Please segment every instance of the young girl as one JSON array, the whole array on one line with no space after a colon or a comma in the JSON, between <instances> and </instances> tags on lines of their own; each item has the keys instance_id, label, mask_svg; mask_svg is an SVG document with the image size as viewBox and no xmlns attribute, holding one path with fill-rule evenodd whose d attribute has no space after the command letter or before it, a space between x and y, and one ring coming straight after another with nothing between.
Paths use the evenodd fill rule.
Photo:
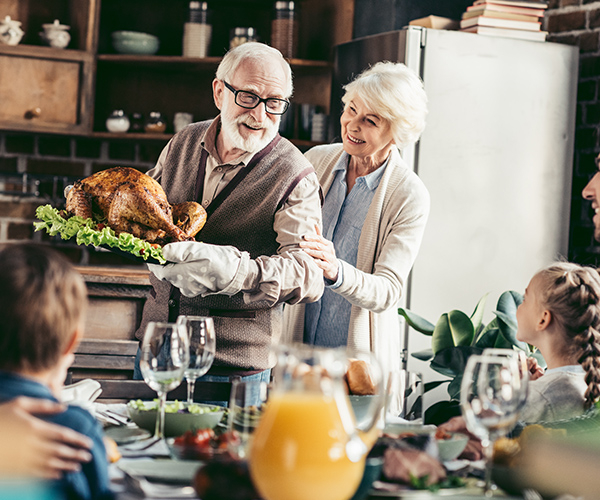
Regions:
<instances>
[{"instance_id":1,"label":"young girl","mask_svg":"<svg viewBox=\"0 0 600 500\"><path fill-rule=\"evenodd\" d=\"M594 268L558 261L535 274L525 292L524 299L517 311L518 330L517 339L535 346L540 350L547 364L547 369L544 373L535 363L529 365L530 375L527 400L520 417L523 423L549 422L574 417L582 413L600 398L600 276ZM471 438L461 457L473 460L482 458L481 442L468 432L464 418L460 416L451 419L439 427L448 432L461 432L469 434Z\"/></svg>"},{"instance_id":2,"label":"young girl","mask_svg":"<svg viewBox=\"0 0 600 500\"><path fill-rule=\"evenodd\" d=\"M600 276L594 268L559 261L539 271L531 280L525 292L524 299L517 312L518 329L517 339L535 346L539 349L547 364L547 370L543 375L529 383L527 402L520 419L527 423L558 420L578 415L597 401L600 395Z\"/></svg>"}]
</instances>

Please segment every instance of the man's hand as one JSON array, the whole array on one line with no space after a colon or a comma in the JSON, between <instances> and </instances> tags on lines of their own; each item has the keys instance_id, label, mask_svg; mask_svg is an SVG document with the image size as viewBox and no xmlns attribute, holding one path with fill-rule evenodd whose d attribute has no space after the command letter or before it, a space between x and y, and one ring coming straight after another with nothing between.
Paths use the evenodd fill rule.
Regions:
<instances>
[{"instance_id":1,"label":"man's hand","mask_svg":"<svg viewBox=\"0 0 600 500\"><path fill-rule=\"evenodd\" d=\"M54 414L64 411L64 406L48 400L20 397L0 405L0 472L0 477L29 476L51 479L59 479L63 471L76 471L80 469L80 463L90 461L92 457L88 450L93 446L90 439L66 427L46 422L32 415L35 414Z\"/></svg>"},{"instance_id":2,"label":"man's hand","mask_svg":"<svg viewBox=\"0 0 600 500\"><path fill-rule=\"evenodd\" d=\"M148 264L149 269L159 279L168 281L181 290L182 294L187 297L193 297L219 293L231 296L241 291L244 277L248 271L249 261L249 253L240 251L232 246L223 246L191 241L171 243L163 247L163 255L170 263L163 266Z\"/></svg>"}]
</instances>

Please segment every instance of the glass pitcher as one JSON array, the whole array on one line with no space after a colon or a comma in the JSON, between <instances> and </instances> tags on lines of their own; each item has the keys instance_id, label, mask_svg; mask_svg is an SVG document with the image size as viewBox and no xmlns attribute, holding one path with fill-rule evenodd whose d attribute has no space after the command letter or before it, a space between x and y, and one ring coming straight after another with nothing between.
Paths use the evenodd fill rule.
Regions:
<instances>
[{"instance_id":1,"label":"glass pitcher","mask_svg":"<svg viewBox=\"0 0 600 500\"><path fill-rule=\"evenodd\" d=\"M332 500L349 500L355 492L363 475L365 459L379 432L378 427L384 400L381 369L372 353L349 353L344 350L318 348L310 346L292 346L278 349L278 363L274 370L274 381L273 389L250 445L249 462L251 477L262 498L266 500L313 500L317 497ZM347 390L345 379L351 357L366 359L376 394L370 395L368 416L358 425Z\"/></svg>"}]
</instances>

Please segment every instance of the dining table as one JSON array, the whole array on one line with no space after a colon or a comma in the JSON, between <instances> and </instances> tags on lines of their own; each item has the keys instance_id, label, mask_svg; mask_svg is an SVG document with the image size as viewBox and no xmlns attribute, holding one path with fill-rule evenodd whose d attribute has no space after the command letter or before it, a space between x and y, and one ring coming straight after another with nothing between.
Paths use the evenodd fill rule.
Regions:
<instances>
[{"instance_id":1,"label":"dining table","mask_svg":"<svg viewBox=\"0 0 600 500\"><path fill-rule=\"evenodd\" d=\"M109 404L95 402L92 409L99 421L103 424L106 436L114 440L117 444L120 458L109 466L111 485L117 500L159 500L194 499L198 497L192 485L195 472L207 463L199 461L184 461L173 458L165 440L156 440L149 432L140 430L128 417L126 404L118 403ZM411 489L400 485L374 481L364 500L389 499L408 500L451 499L485 500L479 478L467 476L464 485L456 488L443 488L437 491ZM482 463L463 460L454 460L444 464L450 473L468 468L481 477ZM497 488L492 497L506 500L543 500L535 490L526 491L520 496L512 496Z\"/></svg>"}]
</instances>

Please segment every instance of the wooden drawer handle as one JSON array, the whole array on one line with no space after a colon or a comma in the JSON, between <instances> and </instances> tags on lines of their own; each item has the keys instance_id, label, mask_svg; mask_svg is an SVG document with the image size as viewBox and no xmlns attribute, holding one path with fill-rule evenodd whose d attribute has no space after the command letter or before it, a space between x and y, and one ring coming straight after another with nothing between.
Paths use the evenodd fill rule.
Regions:
<instances>
[{"instance_id":1,"label":"wooden drawer handle","mask_svg":"<svg viewBox=\"0 0 600 500\"><path fill-rule=\"evenodd\" d=\"M25 111L24 117L27 119L32 119L41 116L42 112L41 108L38 107Z\"/></svg>"}]
</instances>

